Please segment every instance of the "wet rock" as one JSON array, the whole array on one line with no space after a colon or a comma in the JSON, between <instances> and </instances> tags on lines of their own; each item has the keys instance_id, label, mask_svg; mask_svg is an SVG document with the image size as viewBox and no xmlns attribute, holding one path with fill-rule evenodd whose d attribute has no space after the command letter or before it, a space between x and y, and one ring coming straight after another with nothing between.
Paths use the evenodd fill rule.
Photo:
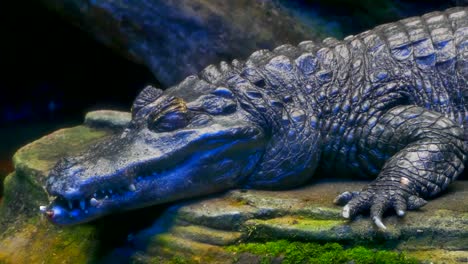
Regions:
<instances>
[{"instance_id":1,"label":"wet rock","mask_svg":"<svg viewBox=\"0 0 468 264\"><path fill-rule=\"evenodd\" d=\"M114 119L108 117L110 112L93 112L93 120L104 120L97 129L85 125L63 129L46 136L20 149L14 156L15 172L5 179L5 194L0 205L0 263L78 263L102 261L132 261L136 263L170 263L176 261L186 261L198 263L232 263L237 260L247 262L259 259L249 254L237 255L227 251L226 246L255 241L269 241L281 239L318 242L322 243L335 242L351 247L361 245L403 251L422 260L450 263L464 262L468 257L468 181L459 181L452 185L448 191L418 211L410 212L402 219L392 215L384 219L388 229L384 232L377 230L367 217L359 217L354 221L346 221L340 217L341 208L332 204L333 197L345 190L362 188L366 182L321 182L287 191L236 190L205 198L178 203L169 207L159 216L134 211L127 214L127 224L133 228L124 229L121 225L124 221L106 218L94 223L68 227L58 227L51 224L39 214L38 206L48 202L49 198L43 188L46 174L60 157L78 152L113 134ZM125 238L120 244L113 242L116 233ZM150 217L145 221L153 225L141 225L141 217ZM161 210L160 206L147 209L147 211ZM131 222L141 227L135 229Z\"/></svg>"},{"instance_id":2,"label":"wet rock","mask_svg":"<svg viewBox=\"0 0 468 264\"><path fill-rule=\"evenodd\" d=\"M307 39L316 40L332 33L326 28L329 23L321 20L304 22L304 17L293 12L276 0L234 1L201 0L165 1L148 0L142 1L122 1L100 0L93 1L77 0L43 0L48 6L91 34L100 41L113 48L129 58L147 66L163 85L172 85L191 74L196 74L209 64L236 58L245 58L253 51L264 48L272 48L285 43L296 43Z\"/></svg>"}]
</instances>

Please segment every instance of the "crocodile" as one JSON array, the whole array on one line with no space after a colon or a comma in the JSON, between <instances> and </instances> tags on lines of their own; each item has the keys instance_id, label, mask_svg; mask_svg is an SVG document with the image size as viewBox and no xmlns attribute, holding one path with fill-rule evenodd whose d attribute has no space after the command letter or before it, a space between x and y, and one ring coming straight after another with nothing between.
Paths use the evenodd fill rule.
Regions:
<instances>
[{"instance_id":1,"label":"crocodile","mask_svg":"<svg viewBox=\"0 0 468 264\"><path fill-rule=\"evenodd\" d=\"M369 211L371 221L384 230L383 215L387 210L403 217L408 210L415 210L427 204L427 199L438 195L463 172L467 157L468 47L468 7L457 7L382 25L368 31L339 40L330 37L319 43L304 41L297 45L282 45L273 50L259 50L243 61L235 60L208 66L197 75L190 76L177 85L164 90L149 86L142 90L133 103L131 121L121 133L91 147L80 155L65 157L58 161L47 177L45 186L52 202L39 210L56 225L68 225L87 222L108 214L222 192L234 188L279 190L297 187L331 175L374 179L361 191L351 190L338 195L334 202L343 206L342 215L350 220Z\"/></svg>"}]
</instances>

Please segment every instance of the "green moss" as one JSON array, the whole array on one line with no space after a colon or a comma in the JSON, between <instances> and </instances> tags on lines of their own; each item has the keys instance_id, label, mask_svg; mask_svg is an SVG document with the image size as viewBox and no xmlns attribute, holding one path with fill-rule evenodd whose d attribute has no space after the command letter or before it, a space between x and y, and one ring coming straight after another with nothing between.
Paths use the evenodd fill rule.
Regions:
<instances>
[{"instance_id":1,"label":"green moss","mask_svg":"<svg viewBox=\"0 0 468 264\"><path fill-rule=\"evenodd\" d=\"M172 264L185 264L192 263L192 261L184 257L180 256L175 256L171 259L170 259L169 263Z\"/></svg>"},{"instance_id":2,"label":"green moss","mask_svg":"<svg viewBox=\"0 0 468 264\"><path fill-rule=\"evenodd\" d=\"M42 188L28 178L23 175L15 173L12 173L5 179L4 184L5 189L2 203L0 205L0 227L8 222L22 220L18 218L24 218L26 219L38 213L37 210L41 204L46 204L48 200L46 195ZM6 228L4 226L0 231L1 235L1 230Z\"/></svg>"},{"instance_id":3,"label":"green moss","mask_svg":"<svg viewBox=\"0 0 468 264\"><path fill-rule=\"evenodd\" d=\"M78 126L70 128L62 129L41 138L23 147L14 154L13 161L17 173L23 174L35 181L39 183L43 183L44 179L48 172L57 161L61 157L75 153L79 153L91 145L109 135L110 133L106 131L93 129L85 126Z\"/></svg>"},{"instance_id":4,"label":"green moss","mask_svg":"<svg viewBox=\"0 0 468 264\"><path fill-rule=\"evenodd\" d=\"M215 229L194 225L189 225L185 226L177 226L172 228L171 232L176 235L187 239L209 244L214 245L231 245L235 243L240 239L242 234L239 232L232 232Z\"/></svg>"},{"instance_id":5,"label":"green moss","mask_svg":"<svg viewBox=\"0 0 468 264\"><path fill-rule=\"evenodd\" d=\"M227 251L238 253L248 252L262 257L262 263L270 263L275 258L281 257L284 264L293 263L347 263L351 261L356 264L360 263L364 264L377 263L397 264L418 263L416 259L409 257L402 253L382 250L378 251L362 247L357 247L345 249L340 245L336 243L327 243L323 245L316 243L296 242L292 242L285 240L280 240L263 243L248 243L226 247Z\"/></svg>"},{"instance_id":6,"label":"green moss","mask_svg":"<svg viewBox=\"0 0 468 264\"><path fill-rule=\"evenodd\" d=\"M178 237L170 233L166 233L157 236L148 246L148 253L160 256L173 262L168 262L173 264L175 260L185 261L189 263L212 263L219 259L224 259L229 257L229 253L223 250L223 248L218 246L193 241Z\"/></svg>"},{"instance_id":7,"label":"green moss","mask_svg":"<svg viewBox=\"0 0 468 264\"><path fill-rule=\"evenodd\" d=\"M0 262L11 263L88 263L95 260L99 244L96 234L95 226L87 225L82 225L65 228L52 225L43 217L37 216L28 219L27 221L20 224L16 224L4 232L8 235L0 238Z\"/></svg>"}]
</instances>

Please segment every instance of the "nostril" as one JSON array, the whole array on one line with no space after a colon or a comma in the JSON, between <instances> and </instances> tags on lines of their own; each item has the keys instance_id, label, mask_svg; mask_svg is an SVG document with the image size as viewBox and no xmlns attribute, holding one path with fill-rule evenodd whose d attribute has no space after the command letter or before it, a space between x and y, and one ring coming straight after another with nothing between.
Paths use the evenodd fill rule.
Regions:
<instances>
[{"instance_id":1,"label":"nostril","mask_svg":"<svg viewBox=\"0 0 468 264\"><path fill-rule=\"evenodd\" d=\"M48 210L44 213L50 218L53 218L54 214L54 211L52 210Z\"/></svg>"},{"instance_id":2,"label":"nostril","mask_svg":"<svg viewBox=\"0 0 468 264\"><path fill-rule=\"evenodd\" d=\"M68 169L78 164L79 162L75 159L77 158L71 157L63 157L59 159L55 167L60 170L63 170Z\"/></svg>"},{"instance_id":3,"label":"nostril","mask_svg":"<svg viewBox=\"0 0 468 264\"><path fill-rule=\"evenodd\" d=\"M85 170L83 167L70 167L68 171L69 176L75 176L79 174Z\"/></svg>"}]
</instances>

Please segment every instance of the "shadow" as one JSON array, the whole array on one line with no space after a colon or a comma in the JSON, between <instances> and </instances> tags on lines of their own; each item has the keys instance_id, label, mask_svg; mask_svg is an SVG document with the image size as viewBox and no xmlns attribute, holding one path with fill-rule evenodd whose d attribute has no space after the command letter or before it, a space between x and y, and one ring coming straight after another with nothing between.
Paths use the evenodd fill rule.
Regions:
<instances>
[{"instance_id":1,"label":"shadow","mask_svg":"<svg viewBox=\"0 0 468 264\"><path fill-rule=\"evenodd\" d=\"M95 40L91 36L64 20L57 14L45 8L36 0L24 1L0 1L0 69L0 140L0 160L9 160L16 149L29 142L60 127L80 124L84 117L84 113L92 109L109 108L129 111L132 101L140 90L149 83L158 84L151 73L143 66L130 61Z\"/></svg>"}]
</instances>

